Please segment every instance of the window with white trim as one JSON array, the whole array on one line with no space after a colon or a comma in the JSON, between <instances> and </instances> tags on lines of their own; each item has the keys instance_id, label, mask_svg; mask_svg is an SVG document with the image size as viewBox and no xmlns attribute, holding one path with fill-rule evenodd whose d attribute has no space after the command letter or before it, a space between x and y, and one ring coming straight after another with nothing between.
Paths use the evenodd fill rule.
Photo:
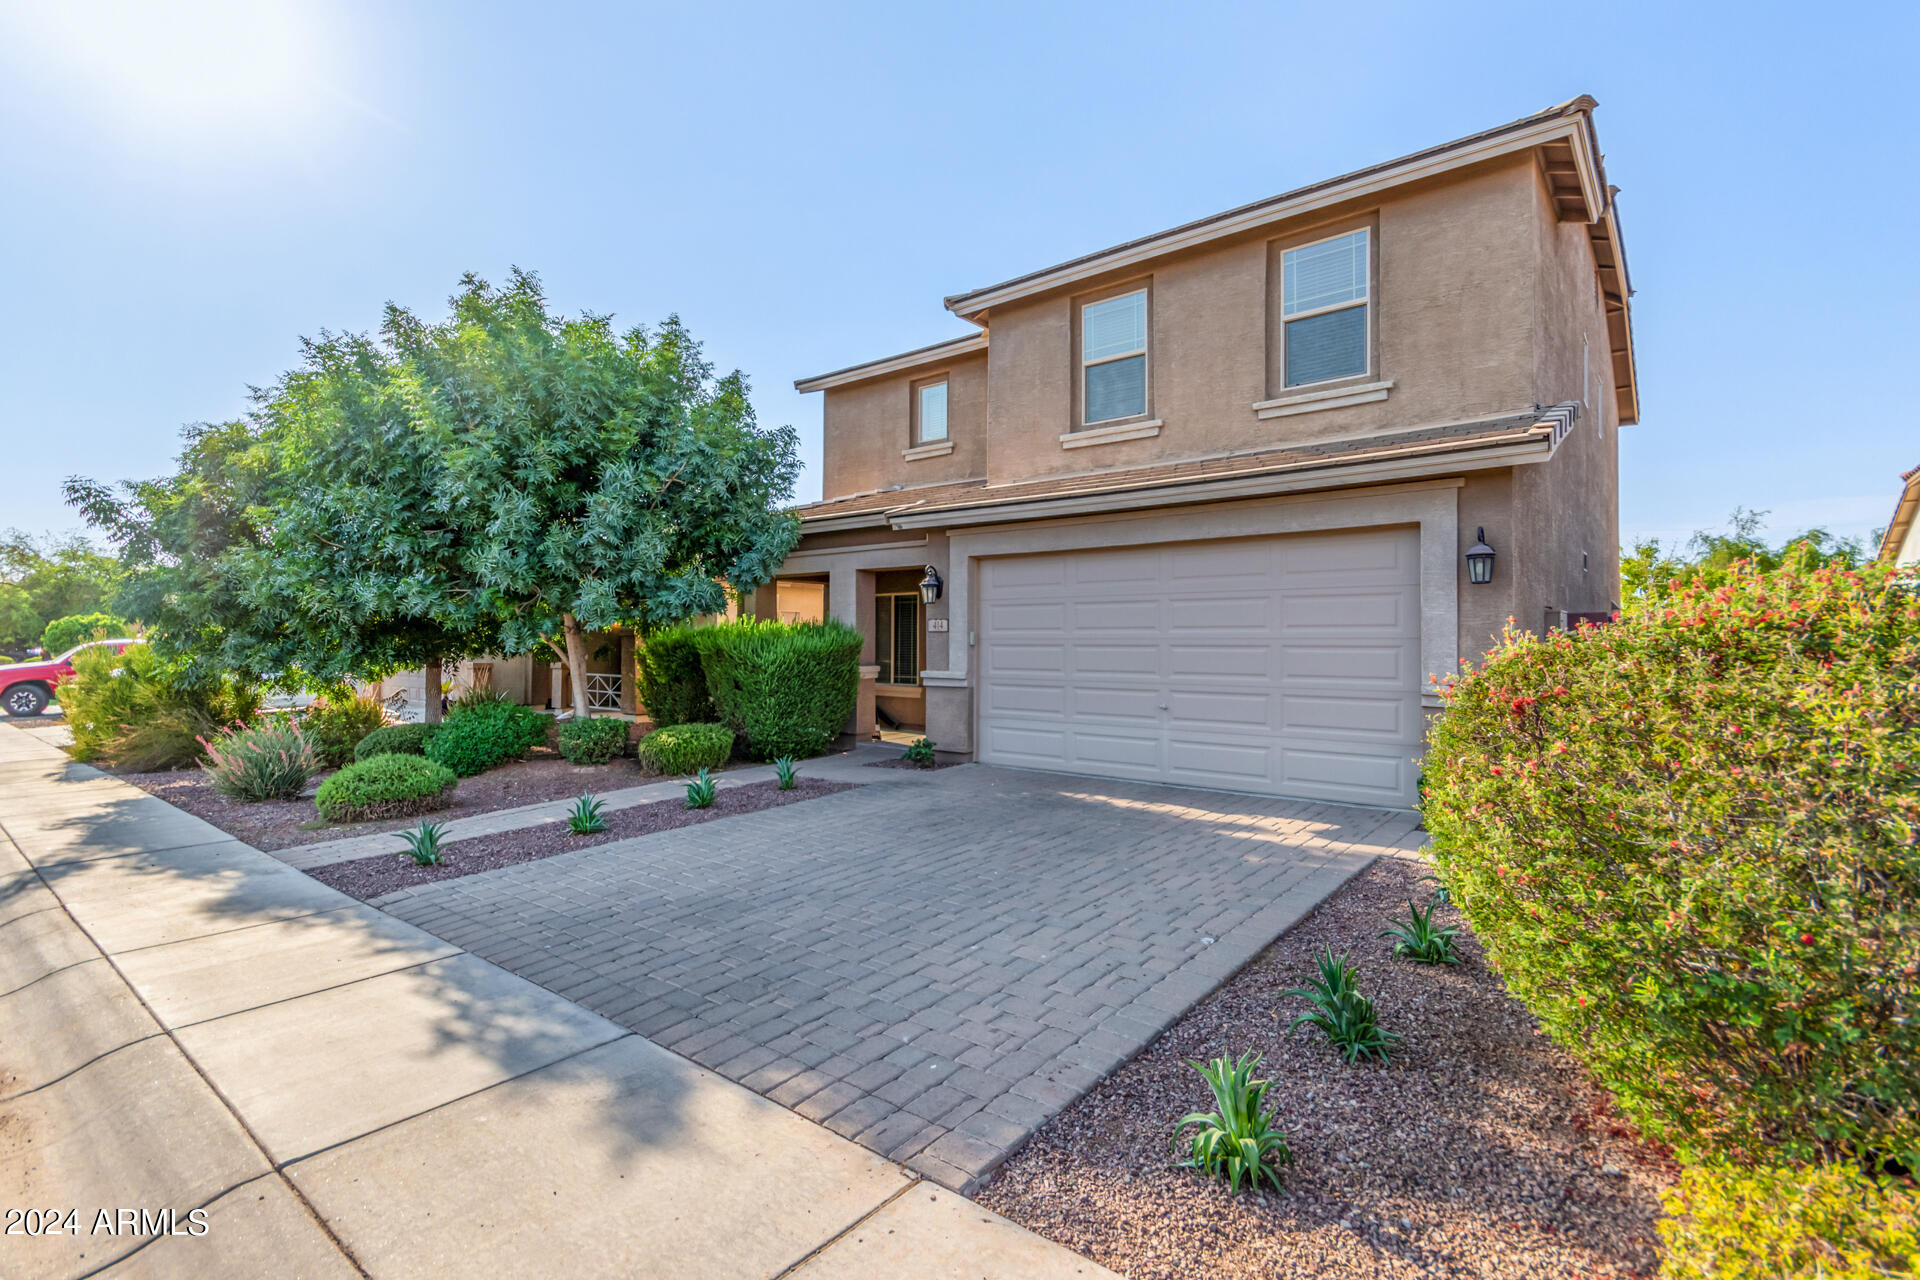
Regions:
<instances>
[{"instance_id":1,"label":"window with white trim","mask_svg":"<svg viewBox=\"0 0 1920 1280\"><path fill-rule=\"evenodd\" d=\"M948 435L948 385L944 380L919 386L916 395L916 444L924 445L946 440Z\"/></svg>"},{"instance_id":2,"label":"window with white trim","mask_svg":"<svg viewBox=\"0 0 1920 1280\"><path fill-rule=\"evenodd\" d=\"M1289 388L1365 375L1369 370L1370 284L1369 267L1370 231L1362 229L1285 251L1282 256L1282 302L1284 385Z\"/></svg>"},{"instance_id":3,"label":"window with white trim","mask_svg":"<svg viewBox=\"0 0 1920 1280\"><path fill-rule=\"evenodd\" d=\"M1147 411L1147 292L1143 289L1083 305L1081 315L1083 424L1090 425L1144 415Z\"/></svg>"}]
</instances>

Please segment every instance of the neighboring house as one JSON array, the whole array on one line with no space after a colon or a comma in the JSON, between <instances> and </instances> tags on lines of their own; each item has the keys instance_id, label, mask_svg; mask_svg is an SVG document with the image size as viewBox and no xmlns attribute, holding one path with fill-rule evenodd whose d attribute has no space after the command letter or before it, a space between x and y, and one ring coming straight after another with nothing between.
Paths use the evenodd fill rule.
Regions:
<instances>
[{"instance_id":1,"label":"neighboring house","mask_svg":"<svg viewBox=\"0 0 1920 1280\"><path fill-rule=\"evenodd\" d=\"M1902 474L1904 487L1888 527L1883 536L1878 558L1887 563L1900 566L1920 564L1920 466Z\"/></svg>"},{"instance_id":2,"label":"neighboring house","mask_svg":"<svg viewBox=\"0 0 1920 1280\"><path fill-rule=\"evenodd\" d=\"M824 391L824 501L802 507L804 540L753 604L759 616L837 616L869 634L859 733L880 713L952 752L992 763L1343 801L1411 805L1426 713L1439 704L1435 681L1483 652L1509 616L1533 630L1614 608L1618 593L1617 426L1638 420L1625 256L1585 96L1514 123L945 300L979 333L798 381L800 391ZM1467 556L1480 532L1497 555L1488 583L1470 584Z\"/></svg>"}]
</instances>

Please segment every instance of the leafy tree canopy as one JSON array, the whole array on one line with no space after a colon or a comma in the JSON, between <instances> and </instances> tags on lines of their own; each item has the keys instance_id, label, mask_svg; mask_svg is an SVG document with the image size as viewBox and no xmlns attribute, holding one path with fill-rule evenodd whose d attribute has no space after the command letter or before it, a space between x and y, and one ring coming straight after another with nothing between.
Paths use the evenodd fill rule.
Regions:
<instances>
[{"instance_id":1,"label":"leafy tree canopy","mask_svg":"<svg viewBox=\"0 0 1920 1280\"><path fill-rule=\"evenodd\" d=\"M1684 544L1667 547L1655 538L1639 541L1621 561L1622 588L1628 609L1664 601L1677 591L1692 586L1719 587L1727 582L1733 566L1746 561L1761 571L1772 571L1790 564L1805 571L1825 566L1854 569L1871 561L1879 539L1841 539L1823 528L1812 528L1771 546L1761 535L1768 511L1735 508L1725 532L1699 530Z\"/></svg>"},{"instance_id":2,"label":"leafy tree canopy","mask_svg":"<svg viewBox=\"0 0 1920 1280\"><path fill-rule=\"evenodd\" d=\"M38 644L48 624L63 617L107 610L112 604L123 574L115 558L80 536L35 538L16 529L0 535L0 648L23 650Z\"/></svg>"}]
</instances>

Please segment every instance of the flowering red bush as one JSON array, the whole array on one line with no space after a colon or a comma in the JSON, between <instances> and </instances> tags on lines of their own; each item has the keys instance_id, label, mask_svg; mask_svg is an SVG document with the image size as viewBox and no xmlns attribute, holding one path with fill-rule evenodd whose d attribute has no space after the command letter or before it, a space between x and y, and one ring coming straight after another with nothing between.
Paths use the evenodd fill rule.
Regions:
<instances>
[{"instance_id":1,"label":"flowering red bush","mask_svg":"<svg viewBox=\"0 0 1920 1280\"><path fill-rule=\"evenodd\" d=\"M1920 1169L1920 843L1920 606L1912 580L1879 568L1810 570L1802 564L1767 573L1738 567L1723 585L1684 589L1608 627L1536 638L1510 633L1482 666L1455 681L1427 754L1424 812L1444 879L1509 985L1555 1038L1584 1058L1644 1130L1695 1157L1893 1160Z\"/></svg>"}]
</instances>

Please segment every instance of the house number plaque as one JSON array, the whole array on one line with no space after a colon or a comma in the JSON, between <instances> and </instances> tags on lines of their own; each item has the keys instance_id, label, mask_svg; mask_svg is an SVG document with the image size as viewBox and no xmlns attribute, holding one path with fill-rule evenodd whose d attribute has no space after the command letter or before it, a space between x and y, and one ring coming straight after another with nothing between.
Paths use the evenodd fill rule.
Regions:
<instances>
[{"instance_id":1,"label":"house number plaque","mask_svg":"<svg viewBox=\"0 0 1920 1280\"><path fill-rule=\"evenodd\" d=\"M946 633L949 628L949 620L944 618L929 618L927 622L927 630L931 633Z\"/></svg>"}]
</instances>

